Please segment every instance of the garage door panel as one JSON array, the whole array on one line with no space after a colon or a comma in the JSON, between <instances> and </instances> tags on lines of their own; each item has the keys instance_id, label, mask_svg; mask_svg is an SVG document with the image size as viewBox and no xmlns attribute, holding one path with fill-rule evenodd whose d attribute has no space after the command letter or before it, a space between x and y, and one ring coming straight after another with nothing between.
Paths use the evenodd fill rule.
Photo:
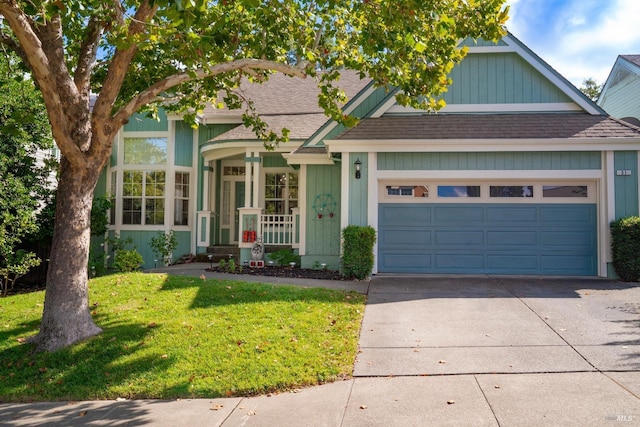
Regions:
<instances>
[{"instance_id":1,"label":"garage door panel","mask_svg":"<svg viewBox=\"0 0 640 427\"><path fill-rule=\"evenodd\" d=\"M454 269L458 272L473 272L484 267L484 255L478 254L477 255L467 254L447 253L449 254L436 254L434 257L435 269L440 270L445 269Z\"/></svg>"},{"instance_id":2,"label":"garage door panel","mask_svg":"<svg viewBox=\"0 0 640 427\"><path fill-rule=\"evenodd\" d=\"M395 230L391 229L380 233L379 240L381 244L389 248L426 248L431 245L431 232L424 230L414 229L407 233L406 230Z\"/></svg>"},{"instance_id":3,"label":"garage door panel","mask_svg":"<svg viewBox=\"0 0 640 427\"><path fill-rule=\"evenodd\" d=\"M389 227L398 226L406 226L410 224L422 224L425 222L431 222L431 214L432 212L430 208L426 206L420 206L412 205L412 209L407 209L401 205L397 205L393 206L389 206L381 211L379 221Z\"/></svg>"},{"instance_id":4,"label":"garage door panel","mask_svg":"<svg viewBox=\"0 0 640 427\"><path fill-rule=\"evenodd\" d=\"M434 214L433 215L434 219L437 223L442 225L453 224L467 223L480 221L484 221L484 210L482 207L475 205L463 205L459 206L441 205L433 205Z\"/></svg>"},{"instance_id":5,"label":"garage door panel","mask_svg":"<svg viewBox=\"0 0 640 427\"><path fill-rule=\"evenodd\" d=\"M423 254L393 254L389 255L383 255L381 261L386 265L390 265L397 269L411 269L412 272L425 273L431 268L431 257Z\"/></svg>"},{"instance_id":6,"label":"garage door panel","mask_svg":"<svg viewBox=\"0 0 640 427\"><path fill-rule=\"evenodd\" d=\"M580 207L591 206L593 205L567 205L563 206L544 206L540 208L541 215L541 222L549 224L567 224L571 227L576 227L580 224L591 224L595 219L595 210L585 209L580 209Z\"/></svg>"},{"instance_id":7,"label":"garage door panel","mask_svg":"<svg viewBox=\"0 0 640 427\"><path fill-rule=\"evenodd\" d=\"M589 269L595 268L595 264L587 257L581 256L576 256L557 254L552 255L546 255L541 257L542 264L545 270L549 271L551 275L553 273L561 275L580 275L580 272Z\"/></svg>"},{"instance_id":8,"label":"garage door panel","mask_svg":"<svg viewBox=\"0 0 640 427\"><path fill-rule=\"evenodd\" d=\"M595 204L482 204L429 204L379 204L379 217L378 271L384 272L411 273L538 274L563 275L597 275L597 208ZM402 212L402 218L393 217Z\"/></svg>"},{"instance_id":9,"label":"garage door panel","mask_svg":"<svg viewBox=\"0 0 640 427\"><path fill-rule=\"evenodd\" d=\"M502 205L498 207L487 207L487 220L488 224L494 224L492 223L502 224L506 221L513 223L529 223L537 221L539 210L533 206L528 206L514 207L507 210L506 211Z\"/></svg>"},{"instance_id":10,"label":"garage door panel","mask_svg":"<svg viewBox=\"0 0 640 427\"><path fill-rule=\"evenodd\" d=\"M503 271L507 269L517 271L522 274L533 273L536 271L539 261L538 256L532 255L514 255L510 254L508 255L504 254L496 255L489 254L487 257L487 264L490 272L496 272Z\"/></svg>"},{"instance_id":11,"label":"garage door panel","mask_svg":"<svg viewBox=\"0 0 640 427\"><path fill-rule=\"evenodd\" d=\"M588 251L592 248L592 244L595 237L592 233L573 231L554 231L550 232L541 232L543 247L550 249L556 250L560 248L564 248L569 251L574 251L579 248L583 248Z\"/></svg>"},{"instance_id":12,"label":"garage door panel","mask_svg":"<svg viewBox=\"0 0 640 427\"><path fill-rule=\"evenodd\" d=\"M460 231L436 231L434 234L434 243L437 245L441 245L445 247L468 246L484 246L485 242L484 239L484 232L480 231L469 231L464 230Z\"/></svg>"},{"instance_id":13,"label":"garage door panel","mask_svg":"<svg viewBox=\"0 0 640 427\"><path fill-rule=\"evenodd\" d=\"M525 245L536 245L538 242L538 233L531 231L512 230L514 231L487 231L487 243L490 247L494 246L515 248L519 248Z\"/></svg>"}]
</instances>

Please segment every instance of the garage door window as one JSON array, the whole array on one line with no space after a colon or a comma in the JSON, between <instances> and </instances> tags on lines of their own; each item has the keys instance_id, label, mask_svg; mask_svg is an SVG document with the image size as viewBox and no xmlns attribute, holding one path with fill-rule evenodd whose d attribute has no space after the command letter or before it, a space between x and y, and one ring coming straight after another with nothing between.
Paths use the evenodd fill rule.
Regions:
<instances>
[{"instance_id":1,"label":"garage door window","mask_svg":"<svg viewBox=\"0 0 640 427\"><path fill-rule=\"evenodd\" d=\"M558 185L552 186L548 186L544 185L543 188L543 198L553 197L588 198L588 186L564 186Z\"/></svg>"},{"instance_id":2,"label":"garage door window","mask_svg":"<svg viewBox=\"0 0 640 427\"><path fill-rule=\"evenodd\" d=\"M386 186L386 190L387 196L410 197L414 197L419 198L428 197L429 193L428 186L420 185L410 185L408 186Z\"/></svg>"},{"instance_id":3,"label":"garage door window","mask_svg":"<svg viewBox=\"0 0 640 427\"><path fill-rule=\"evenodd\" d=\"M450 197L454 198L475 197L480 197L480 186L458 186L442 185L438 187L438 197Z\"/></svg>"},{"instance_id":4,"label":"garage door window","mask_svg":"<svg viewBox=\"0 0 640 427\"><path fill-rule=\"evenodd\" d=\"M533 197L533 186L529 185L523 186L490 186L490 197L495 198L512 198Z\"/></svg>"}]
</instances>

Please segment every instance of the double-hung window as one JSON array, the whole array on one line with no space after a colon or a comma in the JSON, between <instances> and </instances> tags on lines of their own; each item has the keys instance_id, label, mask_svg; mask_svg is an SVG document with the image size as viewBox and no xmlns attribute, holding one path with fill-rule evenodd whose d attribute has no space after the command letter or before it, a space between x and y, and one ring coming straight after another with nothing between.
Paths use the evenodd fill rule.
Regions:
<instances>
[{"instance_id":1,"label":"double-hung window","mask_svg":"<svg viewBox=\"0 0 640 427\"><path fill-rule=\"evenodd\" d=\"M291 214L291 209L298 207L298 174L295 172L287 172L283 173L266 173L265 178L265 213L270 214Z\"/></svg>"}]
</instances>

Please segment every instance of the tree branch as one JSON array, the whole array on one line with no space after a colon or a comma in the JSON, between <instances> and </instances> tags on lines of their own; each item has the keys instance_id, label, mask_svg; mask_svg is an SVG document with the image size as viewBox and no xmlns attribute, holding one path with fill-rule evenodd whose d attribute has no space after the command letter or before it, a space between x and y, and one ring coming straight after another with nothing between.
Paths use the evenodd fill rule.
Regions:
<instances>
[{"instance_id":1,"label":"tree branch","mask_svg":"<svg viewBox=\"0 0 640 427\"><path fill-rule=\"evenodd\" d=\"M112 59L98 99L94 107L94 116L100 116L106 119L110 116L112 106L119 93L129 67L138 49L137 45L132 43L127 49L117 49ZM148 0L144 0L140 5L130 23L127 35L129 38L145 31L145 24L150 18L154 16L158 6L156 5L150 5Z\"/></svg>"},{"instance_id":2,"label":"tree branch","mask_svg":"<svg viewBox=\"0 0 640 427\"><path fill-rule=\"evenodd\" d=\"M126 120L141 107L151 102L155 101L160 94L172 88L189 81L198 80L234 71L241 70L245 72L256 69L280 72L293 77L305 78L306 74L301 68L275 61L270 60L246 58L215 65L208 69L202 69L198 70L194 73L181 73L170 76L154 84L134 98L117 113L114 118L114 122L120 126L126 123Z\"/></svg>"},{"instance_id":3,"label":"tree branch","mask_svg":"<svg viewBox=\"0 0 640 427\"><path fill-rule=\"evenodd\" d=\"M74 76L74 82L79 91L83 93L87 90L90 83L90 75L96 56L99 45L99 41L103 30L103 24L99 19L94 16L92 16L87 26L87 29L78 56L78 61Z\"/></svg>"}]
</instances>

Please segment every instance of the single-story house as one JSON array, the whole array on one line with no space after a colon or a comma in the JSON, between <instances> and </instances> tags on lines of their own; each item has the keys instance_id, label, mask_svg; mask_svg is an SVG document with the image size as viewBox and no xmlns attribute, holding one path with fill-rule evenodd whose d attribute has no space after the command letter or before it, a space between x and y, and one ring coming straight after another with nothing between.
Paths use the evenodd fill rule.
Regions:
<instances>
[{"instance_id":1,"label":"single-story house","mask_svg":"<svg viewBox=\"0 0 640 427\"><path fill-rule=\"evenodd\" d=\"M255 101L257 111L273 128L288 127L291 140L269 152L241 122L239 111L211 108L200 115L198 129L193 129L178 116L162 115L159 121L135 118L123 128L96 194L112 194L111 232L133 239L148 268L157 264L147 242L159 231L173 231L180 243L173 257L186 253L203 253L215 245L239 246L241 261L250 259L250 248L258 237L267 245L291 247L300 254L303 268L325 264L332 269L340 269L341 230L349 224L373 226L377 233L374 273L435 273L612 276L609 221L639 212L638 187L640 128L611 117L511 34L496 42L465 40L469 55L451 73L453 83L443 97L447 105L436 114L405 108L395 103L394 92L345 71L340 82L349 98L345 111L360 118L359 124L349 130L325 117L317 104L315 82L275 75L266 84L240 88Z\"/></svg>"}]
</instances>

